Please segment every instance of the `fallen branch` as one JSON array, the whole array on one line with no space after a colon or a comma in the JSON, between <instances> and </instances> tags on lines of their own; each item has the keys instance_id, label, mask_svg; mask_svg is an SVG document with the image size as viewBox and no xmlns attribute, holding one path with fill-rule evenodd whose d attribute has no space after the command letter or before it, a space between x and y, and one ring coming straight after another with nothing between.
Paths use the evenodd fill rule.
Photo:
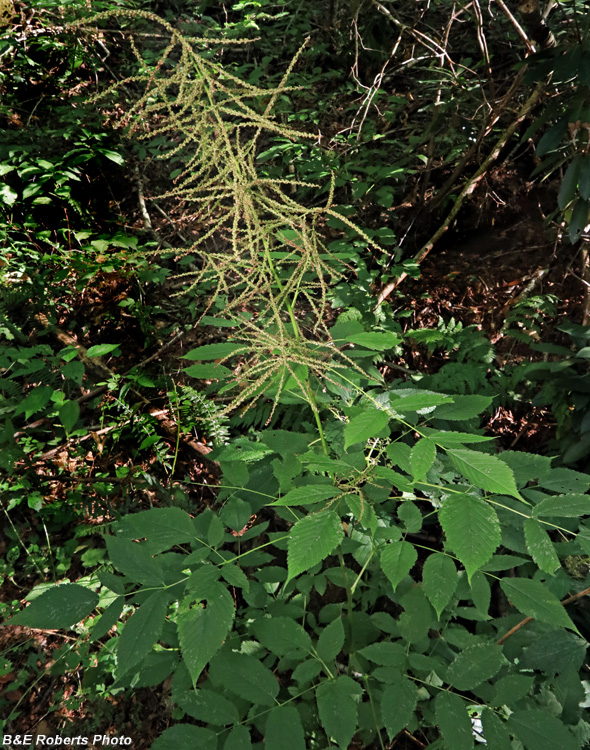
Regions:
<instances>
[{"instance_id":1,"label":"fallen branch","mask_svg":"<svg viewBox=\"0 0 590 750\"><path fill-rule=\"evenodd\" d=\"M480 181L497 158L502 149L516 130L518 126L536 103L545 87L545 82L541 82L534 90L520 110L517 117L509 127L503 132L490 153L476 173L465 184L447 217L443 223L415 255L413 259L418 265L426 258L436 243L447 230L457 215L464 201L475 189ZM379 295L375 308L376 310L402 282L409 275L404 271L399 277L385 286Z\"/></svg>"}]
</instances>

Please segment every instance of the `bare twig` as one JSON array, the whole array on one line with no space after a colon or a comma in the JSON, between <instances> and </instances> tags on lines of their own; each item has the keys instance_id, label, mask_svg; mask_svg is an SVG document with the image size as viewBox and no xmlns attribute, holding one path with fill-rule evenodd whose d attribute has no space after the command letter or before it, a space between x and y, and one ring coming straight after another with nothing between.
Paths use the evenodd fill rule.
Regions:
<instances>
[{"instance_id":1,"label":"bare twig","mask_svg":"<svg viewBox=\"0 0 590 750\"><path fill-rule=\"evenodd\" d=\"M515 633L534 619L531 617L526 617L506 633L499 639L497 641L497 645L501 645L510 637ZM590 594L590 587L589 587L581 591L562 600L561 603L564 606L573 602L589 594Z\"/></svg>"},{"instance_id":2,"label":"bare twig","mask_svg":"<svg viewBox=\"0 0 590 750\"><path fill-rule=\"evenodd\" d=\"M447 230L458 213L464 201L475 189L479 182L497 158L502 149L516 130L518 126L535 104L545 87L545 82L541 82L534 90L520 110L517 117L513 122L502 134L489 154L475 174L465 184L447 217L443 223L423 246L414 257L414 261L419 264L426 258L436 243ZM375 308L379 307L383 302L402 282L409 275L404 271L398 278L386 285L379 295Z\"/></svg>"}]
</instances>

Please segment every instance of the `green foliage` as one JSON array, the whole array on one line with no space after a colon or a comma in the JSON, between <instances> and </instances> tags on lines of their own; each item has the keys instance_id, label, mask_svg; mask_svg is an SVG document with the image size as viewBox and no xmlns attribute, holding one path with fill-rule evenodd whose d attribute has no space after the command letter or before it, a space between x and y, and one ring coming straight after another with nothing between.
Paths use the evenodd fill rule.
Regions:
<instances>
[{"instance_id":1,"label":"green foliage","mask_svg":"<svg viewBox=\"0 0 590 750\"><path fill-rule=\"evenodd\" d=\"M75 628L83 648L96 648L96 666L85 675L84 688L97 694L170 683L175 723L151 745L231 750L265 743L268 748L384 747L408 731L433 747L472 748L478 731L490 747L582 748L590 729L581 710L587 631L575 621L575 606L588 584L588 571L571 563L590 554L589 476L553 465L549 457L498 449L481 431L481 418L496 395L487 382L494 349L476 329L441 320L435 330L409 330L406 340L451 352L455 360L433 376L386 382L376 364L403 351L399 323L370 313L370 276L363 255L386 235L361 231L334 202L338 185L330 175L321 208L301 199L316 186L271 172L268 163L297 151L275 145L297 142L298 132L272 117L280 100L294 93L287 83L300 53L275 88L265 90L214 61L208 47L215 41L185 37L174 26L143 11L122 9L114 15L121 23L157 23L171 41L163 48L131 46L139 70L100 94L93 103L140 92L119 121L142 159L150 152L174 164L171 187L160 197L188 205L203 230L198 240L175 254L196 259L180 301L228 329L228 339L188 349L183 376L198 381L194 386L162 379L179 432L196 429L212 441L221 476L215 501L197 513L173 506L119 514L104 536L106 561L86 579L33 591L29 604L4 622L44 628ZM140 414L131 401L132 389L156 387L141 370L96 373L90 360L124 356L121 344L93 340L83 359L78 348L29 343L8 293L0 308L10 344L2 352L2 467L7 474L19 462L91 434L79 385L103 388L110 400L91 406L117 441L133 439L137 455L150 449L172 475L175 463L160 440L152 414ZM70 152L40 165L31 190L7 179L3 194L6 213L21 199L32 205L69 205L78 216L89 218L71 190L81 173ZM140 265L154 247L141 247L119 232L105 237L87 228L75 237L85 258L76 268L78 284L97 275L105 242L117 248L111 261L116 271L166 276ZM32 508L42 501L32 471L5 481L10 511L26 499ZM6 174L21 177L36 165L29 151L5 153ZM242 3L247 12L231 28L240 34L256 28L264 4ZM359 197L375 189L381 206L389 209L391 194L378 187L377 174L352 185ZM542 363L552 375L570 366L563 361ZM6 279L24 262L24 243ZM86 25L113 18L106 12L83 21ZM330 298L341 313L335 321L328 314ZM46 424L52 425L51 438L39 437ZM121 260L131 248L135 265ZM339 237L327 242L325 225Z\"/></svg>"}]
</instances>

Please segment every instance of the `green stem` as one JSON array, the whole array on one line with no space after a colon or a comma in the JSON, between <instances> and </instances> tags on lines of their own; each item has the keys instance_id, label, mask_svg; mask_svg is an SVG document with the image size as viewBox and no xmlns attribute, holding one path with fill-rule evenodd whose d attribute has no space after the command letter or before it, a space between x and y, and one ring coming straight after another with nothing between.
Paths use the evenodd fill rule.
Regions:
<instances>
[{"instance_id":1,"label":"green stem","mask_svg":"<svg viewBox=\"0 0 590 750\"><path fill-rule=\"evenodd\" d=\"M269 242L265 239L263 243L265 259L270 269L279 291L284 297L284 303L289 315L295 338L297 342L301 342L301 334L299 325L296 319L291 301L284 296L284 287L279 277L270 253ZM304 384L305 395L308 399L314 415L320 438L324 455L328 456L329 452L319 413L317 402L308 378L307 378Z\"/></svg>"}]
</instances>

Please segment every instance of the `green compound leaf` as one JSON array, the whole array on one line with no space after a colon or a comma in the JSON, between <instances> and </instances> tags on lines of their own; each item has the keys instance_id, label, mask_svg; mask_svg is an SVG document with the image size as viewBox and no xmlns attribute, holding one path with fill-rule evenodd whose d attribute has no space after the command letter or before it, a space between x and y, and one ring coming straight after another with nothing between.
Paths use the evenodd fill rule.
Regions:
<instances>
[{"instance_id":1,"label":"green compound leaf","mask_svg":"<svg viewBox=\"0 0 590 750\"><path fill-rule=\"evenodd\" d=\"M232 596L223 585L217 583L212 585L212 590L207 595L207 605L204 609L199 603L190 609L181 610L178 619L178 632L182 656L193 683L196 684L197 680L205 666L221 647L232 627L235 611L235 606ZM185 599L186 604L191 603Z\"/></svg>"},{"instance_id":2,"label":"green compound leaf","mask_svg":"<svg viewBox=\"0 0 590 750\"><path fill-rule=\"evenodd\" d=\"M300 520L292 527L288 543L288 581L320 562L330 555L343 538L344 532L340 518L334 511L325 510L318 513L309 515Z\"/></svg>"},{"instance_id":3,"label":"green compound leaf","mask_svg":"<svg viewBox=\"0 0 590 750\"><path fill-rule=\"evenodd\" d=\"M535 506L532 514L536 517L578 517L590 514L590 496L583 494L568 494L554 497L547 497Z\"/></svg>"},{"instance_id":4,"label":"green compound leaf","mask_svg":"<svg viewBox=\"0 0 590 750\"><path fill-rule=\"evenodd\" d=\"M381 699L381 713L390 741L394 739L397 734L405 728L412 718L417 704L418 692L415 684L401 674L396 674L393 682L386 686Z\"/></svg>"},{"instance_id":5,"label":"green compound leaf","mask_svg":"<svg viewBox=\"0 0 590 750\"><path fill-rule=\"evenodd\" d=\"M458 574L455 563L449 556L441 553L434 553L427 558L423 567L422 576L424 592L437 613L437 617L440 618L441 613L451 600L458 584Z\"/></svg>"},{"instance_id":6,"label":"green compound leaf","mask_svg":"<svg viewBox=\"0 0 590 750\"><path fill-rule=\"evenodd\" d=\"M311 638L301 625L288 617L269 617L257 621L253 627L253 632L262 645L274 654L281 657L287 655L302 657L311 654Z\"/></svg>"},{"instance_id":7,"label":"green compound leaf","mask_svg":"<svg viewBox=\"0 0 590 750\"><path fill-rule=\"evenodd\" d=\"M492 643L469 646L459 653L449 667L447 673L447 680L451 685L459 690L472 690L483 682L495 676L506 662L502 652L502 647Z\"/></svg>"},{"instance_id":8,"label":"green compound leaf","mask_svg":"<svg viewBox=\"0 0 590 750\"><path fill-rule=\"evenodd\" d=\"M470 579L475 571L489 560L499 545L501 539L500 526L496 512L490 505L478 498L465 494L455 494L445 500L439 514L439 519L447 538L448 543L460 561L464 565Z\"/></svg>"},{"instance_id":9,"label":"green compound leaf","mask_svg":"<svg viewBox=\"0 0 590 750\"><path fill-rule=\"evenodd\" d=\"M165 730L155 741L151 746L149 750L169 750L173 748L176 750L209 750L216 747L217 739L215 733L207 729L186 724L178 724Z\"/></svg>"},{"instance_id":10,"label":"green compound leaf","mask_svg":"<svg viewBox=\"0 0 590 750\"><path fill-rule=\"evenodd\" d=\"M324 662L329 662L335 659L341 651L344 644L345 636L344 626L340 617L338 617L321 631L317 644L316 649L319 656Z\"/></svg>"},{"instance_id":11,"label":"green compound leaf","mask_svg":"<svg viewBox=\"0 0 590 750\"><path fill-rule=\"evenodd\" d=\"M391 542L381 553L380 562L383 571L393 586L394 590L401 581L407 576L417 559L417 553L413 545L405 541Z\"/></svg>"},{"instance_id":12,"label":"green compound leaf","mask_svg":"<svg viewBox=\"0 0 590 750\"><path fill-rule=\"evenodd\" d=\"M287 704L273 709L268 716L264 734L264 746L265 750L306 750L306 745L304 732L299 712L295 706L291 704Z\"/></svg>"},{"instance_id":13,"label":"green compound leaf","mask_svg":"<svg viewBox=\"0 0 590 750\"><path fill-rule=\"evenodd\" d=\"M513 472L508 465L495 456L466 449L448 449L447 453L456 469L467 479L477 487L493 493L509 495L518 499L522 499L517 489Z\"/></svg>"},{"instance_id":14,"label":"green compound leaf","mask_svg":"<svg viewBox=\"0 0 590 750\"><path fill-rule=\"evenodd\" d=\"M436 721L440 729L446 750L473 750L472 723L467 708L467 703L456 694L447 692L440 692L434 701Z\"/></svg>"},{"instance_id":15,"label":"green compound leaf","mask_svg":"<svg viewBox=\"0 0 590 750\"><path fill-rule=\"evenodd\" d=\"M527 750L580 750L581 744L570 732L563 723L548 712L538 709L532 709L523 711L518 711L511 714L508 721L508 726L510 730L522 743Z\"/></svg>"},{"instance_id":16,"label":"green compound leaf","mask_svg":"<svg viewBox=\"0 0 590 750\"><path fill-rule=\"evenodd\" d=\"M117 643L117 677L120 677L142 661L157 641L163 628L167 611L168 599L169 595L167 591L156 591L148 597L127 621Z\"/></svg>"},{"instance_id":17,"label":"green compound leaf","mask_svg":"<svg viewBox=\"0 0 590 750\"><path fill-rule=\"evenodd\" d=\"M559 600L548 588L538 581L524 578L503 578L500 583L502 589L514 607L524 614L534 619L554 625L568 628L578 632L576 628Z\"/></svg>"},{"instance_id":18,"label":"green compound leaf","mask_svg":"<svg viewBox=\"0 0 590 750\"><path fill-rule=\"evenodd\" d=\"M214 684L239 696L256 705L275 705L275 699L279 691L279 684L270 670L261 663L258 658L250 655L223 650L215 655L210 664L209 673L211 679Z\"/></svg>"},{"instance_id":19,"label":"green compound leaf","mask_svg":"<svg viewBox=\"0 0 590 750\"><path fill-rule=\"evenodd\" d=\"M385 411L369 408L350 420L346 426L344 431L345 443L345 449L357 443L365 443L369 438L377 436L386 426L389 420L389 416Z\"/></svg>"},{"instance_id":20,"label":"green compound leaf","mask_svg":"<svg viewBox=\"0 0 590 750\"><path fill-rule=\"evenodd\" d=\"M362 691L361 686L348 676L339 676L335 680L325 681L320 684L316 692L316 699L320 721L329 738L333 738L342 750L346 750L357 728L358 704Z\"/></svg>"},{"instance_id":21,"label":"green compound leaf","mask_svg":"<svg viewBox=\"0 0 590 750\"><path fill-rule=\"evenodd\" d=\"M339 489L330 485L308 485L306 486L298 487L288 492L287 494L270 504L276 506L303 506L322 502L333 498L339 494L342 494Z\"/></svg>"},{"instance_id":22,"label":"green compound leaf","mask_svg":"<svg viewBox=\"0 0 590 750\"><path fill-rule=\"evenodd\" d=\"M19 625L43 629L66 629L81 621L91 613L98 603L99 599L97 594L78 584L62 584L49 589L33 600L29 606L3 622L0 625Z\"/></svg>"},{"instance_id":23,"label":"green compound leaf","mask_svg":"<svg viewBox=\"0 0 590 750\"><path fill-rule=\"evenodd\" d=\"M414 481L419 480L424 478L432 466L436 458L436 443L427 438L421 438L414 446L410 455L410 464Z\"/></svg>"},{"instance_id":24,"label":"green compound leaf","mask_svg":"<svg viewBox=\"0 0 590 750\"><path fill-rule=\"evenodd\" d=\"M535 519L530 518L525 520L524 525L525 540L527 547L533 559L540 569L552 575L560 566L560 562L552 542L545 528Z\"/></svg>"}]
</instances>

